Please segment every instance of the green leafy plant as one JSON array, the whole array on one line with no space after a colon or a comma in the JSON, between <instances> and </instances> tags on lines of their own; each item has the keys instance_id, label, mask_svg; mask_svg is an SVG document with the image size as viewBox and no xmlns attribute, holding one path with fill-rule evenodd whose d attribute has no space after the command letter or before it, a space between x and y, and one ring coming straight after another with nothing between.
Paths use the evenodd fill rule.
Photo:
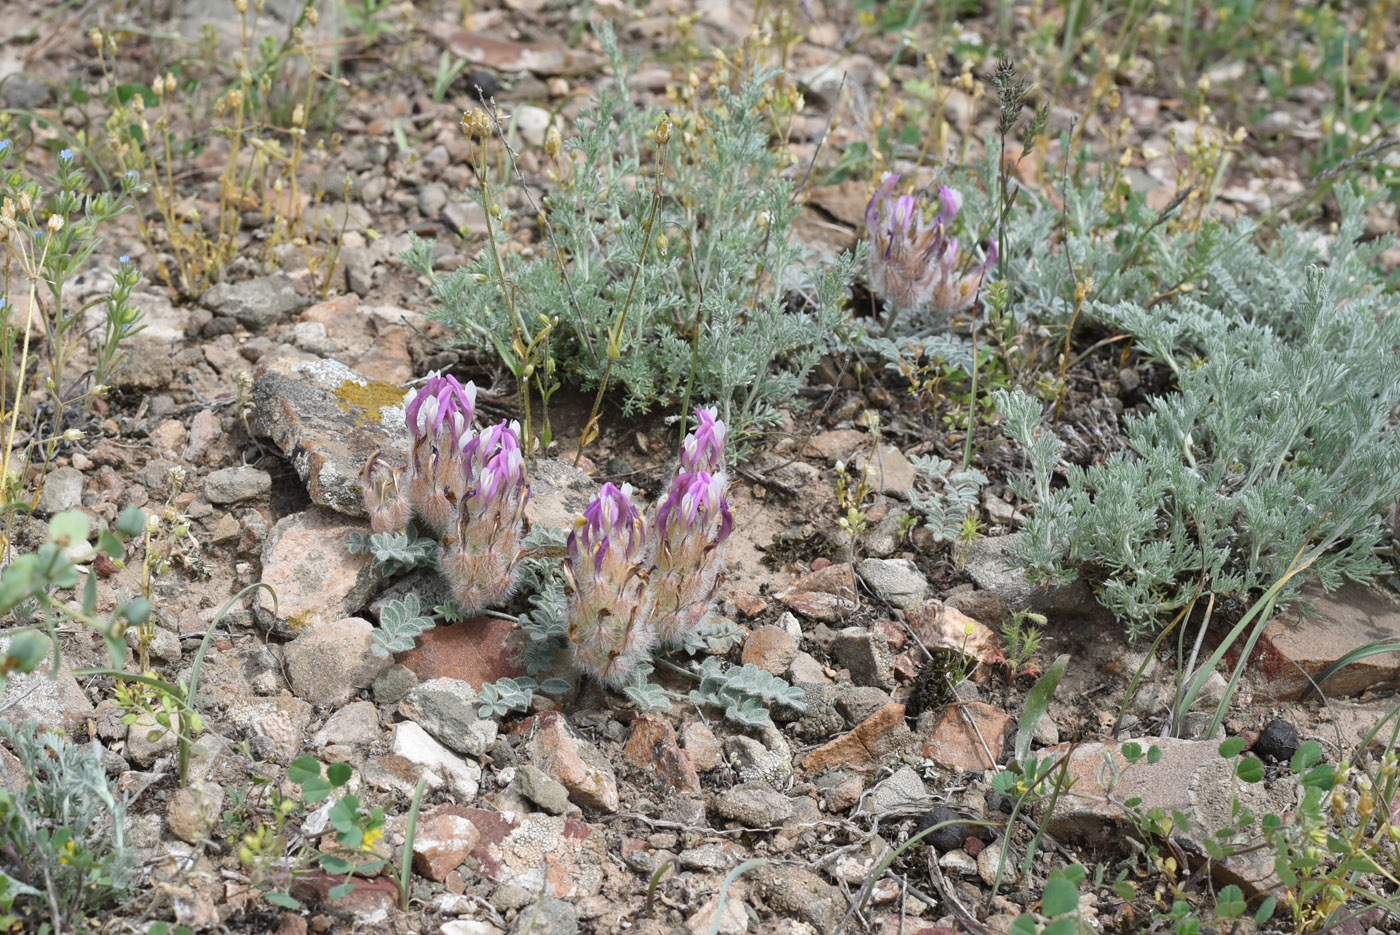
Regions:
<instances>
[{"instance_id":1,"label":"green leafy plant","mask_svg":"<svg viewBox=\"0 0 1400 935\"><path fill-rule=\"evenodd\" d=\"M0 913L19 908L26 919L46 912L52 932L87 931L90 914L120 901L134 886L139 855L126 838L126 802L109 780L96 754L30 722L18 728L0 719L0 733L9 743L29 780L23 788L0 788L0 866Z\"/></svg>"},{"instance_id":2,"label":"green leafy plant","mask_svg":"<svg viewBox=\"0 0 1400 935\"><path fill-rule=\"evenodd\" d=\"M931 533L935 542L953 542L962 539L969 520L976 521L980 511L980 492L989 479L977 468L959 469L948 459L925 455L912 458L912 463L919 475L930 480L933 486L927 497L920 497L910 490L910 505L923 516L925 528Z\"/></svg>"},{"instance_id":3,"label":"green leafy plant","mask_svg":"<svg viewBox=\"0 0 1400 935\"><path fill-rule=\"evenodd\" d=\"M434 627L436 623L431 616L423 614L418 594L409 593L402 599L387 602L380 610L378 627L373 630L371 650L374 655L381 657L390 657L395 653L408 651L414 647L416 638L423 632Z\"/></svg>"},{"instance_id":4,"label":"green leafy plant","mask_svg":"<svg viewBox=\"0 0 1400 935\"><path fill-rule=\"evenodd\" d=\"M264 267L272 264L278 246L299 247L319 295L328 293L350 215L344 212L338 225L326 209L323 181L305 191L301 177L310 152L307 129L327 87L331 94L349 81L328 74L319 59L324 43L315 41L320 15L313 1L303 5L281 39L256 39L262 3L232 0L240 41L231 61L207 60L174 64L139 83L121 80L123 30L94 27L89 34L103 77L107 111L101 123L100 152L113 160L122 176L149 196L155 223L138 213L138 229L164 283L183 296L198 296L217 281L225 268L250 241L241 233L243 213L253 207L264 215L260 252ZM196 154L181 136L184 128L197 121L229 142L219 172L215 217L205 219L178 187L179 158ZM294 64L306 77L289 85L284 76ZM341 184L341 195L348 193L349 177ZM328 243L324 251L315 247L322 238Z\"/></svg>"},{"instance_id":5,"label":"green leafy plant","mask_svg":"<svg viewBox=\"0 0 1400 935\"><path fill-rule=\"evenodd\" d=\"M1288 603L1310 575L1330 590L1347 578L1365 582L1383 568L1375 550L1386 534L1382 518L1400 490L1400 435L1390 427L1390 409L1400 401L1400 373L1389 363L1400 342L1400 319L1389 300L1367 288L1365 271L1350 257L1324 269L1313 267L1299 284L1296 274L1277 271L1286 284L1300 286L1280 302L1290 313L1247 320L1188 297L1146 308L1124 301L1097 311L1133 332L1177 377L1177 392L1151 399L1149 413L1127 418L1128 448L1089 468L1069 467L1067 487L1048 488L1060 445L1032 415L1039 405L1024 394L999 394L1009 433L1027 453L1035 488L1022 484L1017 493L1036 503L1017 554L1042 578L1062 581L1083 573L1096 583L1099 598L1136 636L1201 593L1247 596L1285 580L1278 604ZM1343 244L1359 235L1359 221L1349 220L1340 231ZM1343 200L1351 219L1365 202L1355 197ZM1289 571L1306 552L1308 576Z\"/></svg>"},{"instance_id":6,"label":"green leafy plant","mask_svg":"<svg viewBox=\"0 0 1400 935\"><path fill-rule=\"evenodd\" d=\"M628 412L678 403L688 411L692 399L712 400L739 436L773 421L842 318L845 289L858 256L851 253L818 271L807 265L790 227L798 211L792 183L781 176L759 105L776 74L765 69L748 76L737 92L717 85L712 105L664 118L659 110L635 107L626 93L629 70L606 23L599 34L612 67L612 77L577 121L577 136L545 145L557 184L540 205L548 237L541 257L507 268L496 243L496 220L510 221L484 176L478 195L494 227L480 258L459 270L439 276L431 270L429 244L417 242L405 256L412 267L431 278L441 318L473 346L492 347L520 382L534 380L539 396L548 396L557 368L583 388L618 385ZM488 119L483 141L497 131ZM480 133L481 119L472 118L472 130ZM649 147L658 147L648 166Z\"/></svg>"},{"instance_id":7,"label":"green leafy plant","mask_svg":"<svg viewBox=\"0 0 1400 935\"><path fill-rule=\"evenodd\" d=\"M797 687L751 664L735 667L726 667L718 658L708 657L695 669L701 684L689 693L689 700L698 705L707 705L722 709L727 719L743 727L773 727L769 711L772 705L781 705L799 713L805 710L802 691Z\"/></svg>"},{"instance_id":8,"label":"green leafy plant","mask_svg":"<svg viewBox=\"0 0 1400 935\"><path fill-rule=\"evenodd\" d=\"M142 329L141 313L130 301L130 291L141 275L127 257L121 259L108 294L78 305L66 287L84 270L101 240L102 229L130 207L129 200L138 188L134 179L123 177L114 191L89 192L89 177L72 148L59 151L52 175L37 176L17 160L13 141L0 138L0 264L8 271L0 282L0 451L3 455L0 488L4 503L33 507L40 490L26 491L24 481L33 462L48 466L63 446L82 438L93 400L108 391L103 382L122 358L121 342ZM106 303L101 337L92 341L93 366L75 377L71 372L72 357L91 331L83 322L92 305ZM0 547L7 553L15 514L7 507Z\"/></svg>"},{"instance_id":9,"label":"green leafy plant","mask_svg":"<svg viewBox=\"0 0 1400 935\"><path fill-rule=\"evenodd\" d=\"M371 556L379 572L386 577L416 568L431 566L436 562L439 550L437 541L429 536L421 536L411 523L405 529L366 534L352 531L348 547L351 554L363 554Z\"/></svg>"},{"instance_id":10,"label":"green leafy plant","mask_svg":"<svg viewBox=\"0 0 1400 935\"><path fill-rule=\"evenodd\" d=\"M188 782L191 745L203 728L203 720L195 706L201 672L211 639L229 610L248 593L265 588L272 597L275 610L276 594L269 585L259 582L244 587L224 603L214 615L201 640L192 665L189 681L172 682L147 674L135 673L115 668L92 667L78 670L80 675L108 677L117 681L115 701L124 710L123 723L131 725L144 716L154 721L156 725L149 733L148 740L154 742L167 731L175 733L177 740L179 781L183 784Z\"/></svg>"},{"instance_id":11,"label":"green leafy plant","mask_svg":"<svg viewBox=\"0 0 1400 935\"><path fill-rule=\"evenodd\" d=\"M1030 611L1011 611L1010 621L1003 626L1002 633L1005 643L1006 668L1013 678L1027 671L1034 671L1027 668L1033 663L1035 655L1039 650L1043 634L1043 629L1048 622L1046 616Z\"/></svg>"},{"instance_id":12,"label":"green leafy plant","mask_svg":"<svg viewBox=\"0 0 1400 935\"><path fill-rule=\"evenodd\" d=\"M326 813L326 819L334 832L334 848L323 850L292 832L291 821L307 817L308 807L318 805L344 788L354 772L346 763L323 764L310 754L295 760L287 767L287 781L298 789L294 797L266 780L258 784L267 798L267 807L257 813L262 816L251 820L247 816L252 807L251 796L244 796L242 803L244 814L229 809L224 814L224 826L241 832L236 854L240 863L268 902L285 909L300 910L302 903L290 894L292 882L316 865L329 874L344 875L344 881L328 890L332 901L349 895L355 887L354 876L377 874L388 862L379 856L386 818L380 807L366 807L358 796L342 792Z\"/></svg>"}]
</instances>

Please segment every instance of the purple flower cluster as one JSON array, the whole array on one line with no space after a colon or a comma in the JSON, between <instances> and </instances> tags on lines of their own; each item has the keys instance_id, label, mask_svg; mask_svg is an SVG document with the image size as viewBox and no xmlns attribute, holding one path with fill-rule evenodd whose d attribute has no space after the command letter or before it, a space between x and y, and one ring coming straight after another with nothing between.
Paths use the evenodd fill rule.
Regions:
<instances>
[{"instance_id":1,"label":"purple flower cluster","mask_svg":"<svg viewBox=\"0 0 1400 935\"><path fill-rule=\"evenodd\" d=\"M576 521L567 541L565 572L570 594L569 635L578 667L606 684L620 686L653 645L679 643L708 613L721 577L723 547L733 528L724 469L725 426L713 409L698 409L695 429L682 443L679 462L666 494L645 517L633 500L631 486L606 484ZM407 469L394 469L376 452L365 468L365 501L376 533L403 528L414 510L438 532L441 544L439 564L457 603L470 615L508 599L515 590L524 549L525 510L529 497L519 423L505 422L480 430L472 428L476 389L451 377L434 375L407 402L404 415L413 440Z\"/></svg>"},{"instance_id":2,"label":"purple flower cluster","mask_svg":"<svg viewBox=\"0 0 1400 935\"><path fill-rule=\"evenodd\" d=\"M631 500L632 488L625 483L620 489L608 482L576 521L567 543L566 575L572 592L569 635L575 660L582 669L606 684L621 685L637 662L648 652L655 636L650 619L650 603L643 563L647 523Z\"/></svg>"},{"instance_id":3,"label":"purple flower cluster","mask_svg":"<svg viewBox=\"0 0 1400 935\"><path fill-rule=\"evenodd\" d=\"M440 566L452 589L455 600L469 614L475 614L488 606L508 599L516 587L519 562L523 555L524 510L531 492L525 479L519 422L503 422L479 432L470 429L462 436L460 450L461 489L453 525L443 533Z\"/></svg>"},{"instance_id":4,"label":"purple flower cluster","mask_svg":"<svg viewBox=\"0 0 1400 935\"><path fill-rule=\"evenodd\" d=\"M958 241L950 231L963 202L960 193L944 185L938 188L939 211L928 219L921 200L909 194L896 195L900 175L888 172L867 204L865 215L870 241L870 286L891 308L892 313L933 311L943 318L972 305L985 273L996 261L996 244L989 244L987 261L963 275L957 271Z\"/></svg>"},{"instance_id":5,"label":"purple flower cluster","mask_svg":"<svg viewBox=\"0 0 1400 935\"><path fill-rule=\"evenodd\" d=\"M570 635L577 665L606 684L619 685L656 641L664 645L680 642L707 615L720 579L723 547L734 525L725 494L727 480L722 472L725 425L711 408L696 412L697 428L682 444L678 468L665 497L656 505L649 523L631 501L631 488L606 485L579 519L569 538L567 568L572 594Z\"/></svg>"},{"instance_id":6,"label":"purple flower cluster","mask_svg":"<svg viewBox=\"0 0 1400 935\"><path fill-rule=\"evenodd\" d=\"M471 615L508 598L514 590L523 553L524 509L529 497L518 423L505 421L480 431L472 427L477 388L470 381L464 386L453 377L433 374L422 387L408 397L404 416L412 441L407 471L395 470L377 453L369 459L364 472L364 495L374 532L402 529L415 509L425 522L439 533L441 541L440 566L461 608Z\"/></svg>"},{"instance_id":7,"label":"purple flower cluster","mask_svg":"<svg viewBox=\"0 0 1400 935\"><path fill-rule=\"evenodd\" d=\"M476 387L469 381L465 387L452 376L430 375L429 379L405 406L405 420L412 439L409 469L409 493L412 503L426 522L440 532L451 522L463 485L461 443L474 418Z\"/></svg>"}]
</instances>

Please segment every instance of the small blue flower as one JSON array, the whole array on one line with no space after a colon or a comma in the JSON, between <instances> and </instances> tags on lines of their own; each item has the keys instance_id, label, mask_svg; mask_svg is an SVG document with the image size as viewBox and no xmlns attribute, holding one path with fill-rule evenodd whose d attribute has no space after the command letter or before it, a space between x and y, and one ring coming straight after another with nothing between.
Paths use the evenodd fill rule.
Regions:
<instances>
[{"instance_id":1,"label":"small blue flower","mask_svg":"<svg viewBox=\"0 0 1400 935\"><path fill-rule=\"evenodd\" d=\"M0 140L0 156L6 155L12 146L12 141L8 139Z\"/></svg>"},{"instance_id":2,"label":"small blue flower","mask_svg":"<svg viewBox=\"0 0 1400 935\"><path fill-rule=\"evenodd\" d=\"M119 259L119 264L125 265L130 263L130 257L126 255L122 255Z\"/></svg>"},{"instance_id":3,"label":"small blue flower","mask_svg":"<svg viewBox=\"0 0 1400 935\"><path fill-rule=\"evenodd\" d=\"M125 178L133 185L139 183L140 179L139 173L135 170L128 170L125 174Z\"/></svg>"},{"instance_id":4,"label":"small blue flower","mask_svg":"<svg viewBox=\"0 0 1400 935\"><path fill-rule=\"evenodd\" d=\"M60 160L66 162L72 160L73 156L73 150L66 148L60 151L59 156Z\"/></svg>"},{"instance_id":5,"label":"small blue flower","mask_svg":"<svg viewBox=\"0 0 1400 935\"><path fill-rule=\"evenodd\" d=\"M0 310L7 306L7 299L3 298L0 298Z\"/></svg>"}]
</instances>

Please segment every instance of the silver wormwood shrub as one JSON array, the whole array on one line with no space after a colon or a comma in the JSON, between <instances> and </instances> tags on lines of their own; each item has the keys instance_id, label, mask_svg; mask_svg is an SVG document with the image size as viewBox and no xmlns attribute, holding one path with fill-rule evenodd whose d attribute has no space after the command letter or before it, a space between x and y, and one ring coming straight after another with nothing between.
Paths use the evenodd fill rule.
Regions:
<instances>
[{"instance_id":1,"label":"silver wormwood shrub","mask_svg":"<svg viewBox=\"0 0 1400 935\"><path fill-rule=\"evenodd\" d=\"M1176 391L1150 400L1148 412L1125 418L1129 447L1090 467L1067 466L1068 485L1052 489L1049 481L1062 446L1041 420L1041 403L1023 392L993 394L1011 435L1027 452L1031 478L1016 493L1034 503L1033 515L1022 534L1018 557L1043 579L1066 580L1082 575L1095 582L1100 600L1138 636L1190 600L1201 580L1210 594L1248 596L1271 586L1301 557L1313 557L1307 574L1294 577L1280 599L1294 598L1309 576L1331 590L1347 578L1363 582L1385 570L1378 552L1388 534L1383 516L1400 492L1400 437L1394 412L1400 404L1400 317L1394 295L1384 294L1368 274L1368 263L1387 243L1357 244L1365 200L1351 190L1338 193L1345 213L1327 266L1293 264L1319 258L1317 241L1290 229L1267 252L1247 242L1233 244L1211 263L1233 286L1144 307L1136 297L1094 304L1092 315L1133 334L1141 350L1163 361L1176 376Z\"/></svg>"},{"instance_id":2,"label":"silver wormwood shrub","mask_svg":"<svg viewBox=\"0 0 1400 935\"><path fill-rule=\"evenodd\" d=\"M691 399L713 400L723 418L739 431L773 423L844 318L847 288L864 246L817 267L792 230L801 206L772 148L761 102L777 71L758 70L735 92L721 85L694 127L678 126L670 145L659 216L649 225L652 204L651 163L643 161L651 131L664 115L658 108L637 106L628 95L629 68L607 23L599 32L613 75L576 122L576 135L562 142L564 176L542 202L553 233L532 259L507 263L506 277L530 307L559 317L549 348L563 374L585 389L596 387L607 370L618 309L629 308L608 382L622 391L625 414ZM432 272L432 243L416 239L404 256L411 266L430 278L439 308L431 314L456 330L466 344L490 351L496 336L513 333L507 303L489 249L458 270L442 274Z\"/></svg>"}]
</instances>

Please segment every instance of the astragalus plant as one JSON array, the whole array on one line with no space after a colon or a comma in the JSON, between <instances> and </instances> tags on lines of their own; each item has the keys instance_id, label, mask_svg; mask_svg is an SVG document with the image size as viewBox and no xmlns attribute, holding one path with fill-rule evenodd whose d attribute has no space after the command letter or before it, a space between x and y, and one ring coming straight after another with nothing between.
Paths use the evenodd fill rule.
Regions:
<instances>
[{"instance_id":1,"label":"astragalus plant","mask_svg":"<svg viewBox=\"0 0 1400 935\"><path fill-rule=\"evenodd\" d=\"M405 418L413 439L406 468L395 467L380 452L370 457L364 471L364 495L374 532L364 550L374 554L382 569L402 569L435 562L452 590L454 618L472 617L511 600L522 578L533 576L539 588L531 599L537 632L527 634L541 652L552 657L558 620L565 629L577 668L607 685L620 688L654 647L681 645L708 614L722 575L723 547L733 528L724 471L727 428L713 407L696 410L696 429L683 440L676 469L666 494L644 515L628 485L605 484L572 526L561 570L549 573L527 545L525 511L530 493L518 422L504 422L481 430L473 426L475 386L434 374L406 400ZM433 625L416 594L391 603L381 615L381 647L385 653L410 648L414 637ZM415 512L437 534L438 542L399 532ZM538 657L532 673L550 668ZM530 614L518 618L529 631ZM547 617L547 632L537 630Z\"/></svg>"}]
</instances>

